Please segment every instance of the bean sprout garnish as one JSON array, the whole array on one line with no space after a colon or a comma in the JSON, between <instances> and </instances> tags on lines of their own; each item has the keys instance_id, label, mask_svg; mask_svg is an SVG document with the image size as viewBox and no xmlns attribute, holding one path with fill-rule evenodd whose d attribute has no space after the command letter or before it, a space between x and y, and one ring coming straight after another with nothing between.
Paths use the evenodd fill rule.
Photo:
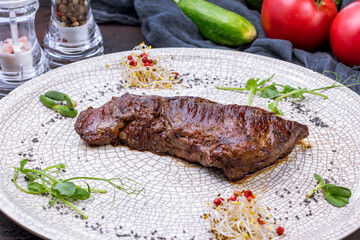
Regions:
<instances>
[{"instance_id":1,"label":"bean sprout garnish","mask_svg":"<svg viewBox=\"0 0 360 240\"><path fill-rule=\"evenodd\" d=\"M153 52L149 51L152 48L142 43L135 47L130 55L124 56L120 64L123 71L123 77L126 84L123 86L126 87L151 88L152 89L157 88L161 89L172 88L179 83L178 76L179 74L173 70L168 69L168 67L163 66L163 59L159 56L153 56Z\"/></svg>"},{"instance_id":2,"label":"bean sprout garnish","mask_svg":"<svg viewBox=\"0 0 360 240\"><path fill-rule=\"evenodd\" d=\"M225 240L226 239L271 239L284 233L284 228L277 225L275 220L273 219L269 208L262 206L254 194L250 190L240 191L235 190L229 198L223 198L219 196L211 203L207 203L209 211L210 212L205 214L201 217L210 223L211 230L215 235L217 239Z\"/></svg>"}]
</instances>

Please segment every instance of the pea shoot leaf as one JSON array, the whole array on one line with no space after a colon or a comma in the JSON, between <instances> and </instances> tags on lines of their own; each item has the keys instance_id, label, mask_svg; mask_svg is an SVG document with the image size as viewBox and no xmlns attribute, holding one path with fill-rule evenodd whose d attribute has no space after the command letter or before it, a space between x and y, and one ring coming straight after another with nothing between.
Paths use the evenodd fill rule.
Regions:
<instances>
[{"instance_id":1,"label":"pea shoot leaf","mask_svg":"<svg viewBox=\"0 0 360 240\"><path fill-rule=\"evenodd\" d=\"M257 85L257 81L259 81L254 79L254 78L252 78L248 80L246 84L246 89L250 90L256 87Z\"/></svg>"},{"instance_id":2,"label":"pea shoot leaf","mask_svg":"<svg viewBox=\"0 0 360 240\"><path fill-rule=\"evenodd\" d=\"M287 85L285 85L280 93L285 94L289 93L293 91L297 90L297 89L291 86Z\"/></svg>"},{"instance_id":3,"label":"pea shoot leaf","mask_svg":"<svg viewBox=\"0 0 360 240\"><path fill-rule=\"evenodd\" d=\"M26 177L28 178L30 182L32 182L36 179L40 177L31 173L25 173Z\"/></svg>"},{"instance_id":4,"label":"pea shoot leaf","mask_svg":"<svg viewBox=\"0 0 360 240\"><path fill-rule=\"evenodd\" d=\"M318 185L308 194L307 193L307 198L313 195L317 190L322 189L324 189L323 190L325 194L325 200L332 205L339 208L344 206L349 203L349 200L351 196L351 190L345 187L337 186L333 184L328 183L324 185L324 181L318 174L314 174L315 179L318 181Z\"/></svg>"},{"instance_id":5,"label":"pea shoot leaf","mask_svg":"<svg viewBox=\"0 0 360 240\"><path fill-rule=\"evenodd\" d=\"M283 112L279 109L278 109L276 104L275 103L271 103L268 105L268 109L271 110L269 111L277 115L283 115Z\"/></svg>"},{"instance_id":6,"label":"pea shoot leaf","mask_svg":"<svg viewBox=\"0 0 360 240\"><path fill-rule=\"evenodd\" d=\"M345 206L349 201L350 196L351 198L351 191L347 188L343 187L339 187L335 185L331 184L325 184L323 190L324 188L325 195L325 199L332 205L339 208Z\"/></svg>"},{"instance_id":7,"label":"pea shoot leaf","mask_svg":"<svg viewBox=\"0 0 360 240\"><path fill-rule=\"evenodd\" d=\"M316 180L317 180L319 184L323 184L324 182L324 181L319 175L315 173L314 176Z\"/></svg>"},{"instance_id":8,"label":"pea shoot leaf","mask_svg":"<svg viewBox=\"0 0 360 240\"><path fill-rule=\"evenodd\" d=\"M306 92L307 92L307 89L305 88L303 89L299 88L299 89L303 90L296 93L290 95L294 98L298 98L301 97L302 99L306 98L302 95Z\"/></svg>"},{"instance_id":9,"label":"pea shoot leaf","mask_svg":"<svg viewBox=\"0 0 360 240\"><path fill-rule=\"evenodd\" d=\"M90 196L91 191L89 185L86 183L88 187L88 190L83 189L85 188L77 187L77 188L73 196L71 197L81 200L85 200L89 198Z\"/></svg>"},{"instance_id":10,"label":"pea shoot leaf","mask_svg":"<svg viewBox=\"0 0 360 240\"><path fill-rule=\"evenodd\" d=\"M25 166L28 160L25 159L20 162L20 167L14 167L15 172L12 180L16 187L25 193L49 197L49 205L52 206L60 202L68 206L81 215L85 219L89 218L70 201L79 200L85 200L89 198L92 192L104 194L108 190L98 189L91 189L88 183L86 181L87 188L82 188L69 181L80 180L102 181L106 182L115 188L127 194L139 194L145 190L140 184L133 180L127 178L125 183L122 178L110 178L82 177L82 176L63 179L59 178L59 174L63 168L64 170L66 165L60 163L41 169L25 169ZM23 188L17 181L19 177L19 173L21 173L30 180L27 185L27 189ZM41 183L33 181L36 179L41 180ZM119 180L118 184L112 181L115 180Z\"/></svg>"},{"instance_id":11,"label":"pea shoot leaf","mask_svg":"<svg viewBox=\"0 0 360 240\"><path fill-rule=\"evenodd\" d=\"M56 169L60 170L61 169L65 169L65 165L62 163L58 163L60 164L56 164L55 167Z\"/></svg>"},{"instance_id":12,"label":"pea shoot leaf","mask_svg":"<svg viewBox=\"0 0 360 240\"><path fill-rule=\"evenodd\" d=\"M29 183L27 187L28 187L28 190L33 193L42 193L45 189L43 185L39 183L35 182L30 182L32 183Z\"/></svg>"},{"instance_id":13,"label":"pea shoot leaf","mask_svg":"<svg viewBox=\"0 0 360 240\"><path fill-rule=\"evenodd\" d=\"M52 188L54 189L58 191L59 191L59 193L66 196L71 197L73 196L77 188L75 184L71 182L59 182Z\"/></svg>"},{"instance_id":14,"label":"pea shoot leaf","mask_svg":"<svg viewBox=\"0 0 360 240\"><path fill-rule=\"evenodd\" d=\"M265 88L261 91L260 97L264 98L268 98L272 99L277 97L279 95L279 91L277 89L275 85L271 85Z\"/></svg>"},{"instance_id":15,"label":"pea shoot leaf","mask_svg":"<svg viewBox=\"0 0 360 240\"><path fill-rule=\"evenodd\" d=\"M20 164L20 169L19 169L22 174L23 172L23 170L28 160L29 159L25 159L21 161Z\"/></svg>"}]
</instances>

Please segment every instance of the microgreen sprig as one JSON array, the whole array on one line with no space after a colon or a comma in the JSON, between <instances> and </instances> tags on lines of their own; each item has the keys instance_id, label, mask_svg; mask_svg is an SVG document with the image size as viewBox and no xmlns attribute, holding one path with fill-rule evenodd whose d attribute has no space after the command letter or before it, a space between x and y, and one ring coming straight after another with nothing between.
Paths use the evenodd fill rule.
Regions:
<instances>
[{"instance_id":1,"label":"microgreen sprig","mask_svg":"<svg viewBox=\"0 0 360 240\"><path fill-rule=\"evenodd\" d=\"M40 101L47 107L58 112L63 116L73 118L77 116L77 111L75 108L78 104L67 95L56 91L49 91L44 94L46 95L40 95ZM63 102L61 101L66 101L66 105L59 105L54 102L55 101L53 100Z\"/></svg>"},{"instance_id":2,"label":"microgreen sprig","mask_svg":"<svg viewBox=\"0 0 360 240\"><path fill-rule=\"evenodd\" d=\"M252 78L247 81L246 86L245 88L227 87L216 87L217 89L224 90L231 90L244 91L248 91L250 92L248 98L248 105L251 106L253 97L259 91L269 91L265 89L267 89L271 87L269 86L261 88L264 85L271 80L271 79L275 74L270 77L270 78L260 81L259 77L258 79L256 79Z\"/></svg>"},{"instance_id":3,"label":"microgreen sprig","mask_svg":"<svg viewBox=\"0 0 360 240\"><path fill-rule=\"evenodd\" d=\"M349 201L350 196L351 198L351 190L347 188L334 185L335 184L325 183L324 181L319 175L315 173L314 176L315 178L318 182L317 186L310 192L306 195L306 199L312 196L315 192L321 189L324 191L326 201L330 203L332 205L339 208L345 206Z\"/></svg>"},{"instance_id":4,"label":"microgreen sprig","mask_svg":"<svg viewBox=\"0 0 360 240\"><path fill-rule=\"evenodd\" d=\"M91 189L88 183L85 182L86 188L77 185L72 181L77 180L86 180L101 181L109 183L113 187L122 191L128 194L133 194L138 195L145 190L139 183L127 178L112 178L108 179L106 178L84 177L74 177L66 179L62 179L58 178L59 172L65 169L65 165L61 163L45 168L44 170L30 169L25 168L28 159L25 159L20 162L20 167L13 167L15 171L13 179L13 182L17 188L28 194L47 196L50 196L49 205L54 206L56 202L61 201L80 214L85 219L89 218L72 203L77 200L87 200L90 196L92 192L102 193L106 193L106 190L98 189ZM20 186L17 181L20 174L24 174L28 181L27 190ZM54 170L55 176L50 174L50 170Z\"/></svg>"},{"instance_id":5,"label":"microgreen sprig","mask_svg":"<svg viewBox=\"0 0 360 240\"><path fill-rule=\"evenodd\" d=\"M334 73L336 76L336 82L329 86L309 90L306 88L297 87L293 87L289 85L283 85L275 83L271 83L270 85L265 85L274 77L274 73L270 78L260 81L260 78L256 79L252 78L247 81L245 88L231 87L216 87L217 89L224 90L249 91L248 100L248 105L251 106L252 102L253 96L260 92L260 97L265 98L272 99L275 101L268 105L268 109L272 112L278 115L283 115L283 113L278 107L279 101L286 98L290 97L294 99L298 99L301 100L305 99L304 94L310 94L318 96L326 99L329 97L319 92L325 90L333 88L344 87L349 87L354 86L360 84L360 80L355 78L355 83L345 85L349 80L355 76L351 76L342 83L341 78L338 74ZM277 89L281 87L281 90Z\"/></svg>"}]
</instances>

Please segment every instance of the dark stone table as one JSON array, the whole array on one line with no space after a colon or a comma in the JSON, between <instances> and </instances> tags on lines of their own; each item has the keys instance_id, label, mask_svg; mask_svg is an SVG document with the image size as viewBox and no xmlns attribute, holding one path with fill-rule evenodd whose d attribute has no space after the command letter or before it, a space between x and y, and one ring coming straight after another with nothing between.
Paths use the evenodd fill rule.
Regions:
<instances>
[{"instance_id":1,"label":"dark stone table","mask_svg":"<svg viewBox=\"0 0 360 240\"><path fill-rule=\"evenodd\" d=\"M145 40L144 36L142 35L140 27L128 26L112 23L105 24L100 24L99 26L103 37L104 43L105 54L110 53L128 50L131 50L132 48ZM11 220L0 211L0 240L42 240L38 237L19 226ZM50 0L40 0L40 7L36 16L36 30L39 42L43 47L43 41L49 20L50 12ZM360 230L359 230L343 240L360 240Z\"/></svg>"}]
</instances>

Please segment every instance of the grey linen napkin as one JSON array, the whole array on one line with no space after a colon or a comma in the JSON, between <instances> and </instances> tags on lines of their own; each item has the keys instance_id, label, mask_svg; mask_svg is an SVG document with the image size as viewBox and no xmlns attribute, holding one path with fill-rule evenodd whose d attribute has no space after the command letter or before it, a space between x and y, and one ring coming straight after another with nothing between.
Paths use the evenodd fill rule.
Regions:
<instances>
[{"instance_id":1,"label":"grey linen napkin","mask_svg":"<svg viewBox=\"0 0 360 240\"><path fill-rule=\"evenodd\" d=\"M123 24L136 25L141 25L143 34L147 41L154 47L193 47L208 48L231 49L227 47L218 45L204 38L199 32L195 25L180 9L172 0L92 0L92 6L95 18L99 23L104 22L115 21ZM335 72L345 79L353 75L360 78L360 66L351 68L346 66L337 60L332 53L328 42L319 51L313 52L307 52L299 49L293 48L289 41L266 38L261 23L261 16L259 12L249 9L245 0L206 0L224 8L237 13L249 20L256 27L258 34L257 39L251 43L232 49L247 52L267 56L286 61L305 67L317 72L322 73L329 71ZM360 95L360 86L354 86L350 88ZM342 9L344 7L355 0L344 0L342 4ZM328 76L334 78L335 74L325 73ZM356 82L354 80L350 80L348 84Z\"/></svg>"}]
</instances>

